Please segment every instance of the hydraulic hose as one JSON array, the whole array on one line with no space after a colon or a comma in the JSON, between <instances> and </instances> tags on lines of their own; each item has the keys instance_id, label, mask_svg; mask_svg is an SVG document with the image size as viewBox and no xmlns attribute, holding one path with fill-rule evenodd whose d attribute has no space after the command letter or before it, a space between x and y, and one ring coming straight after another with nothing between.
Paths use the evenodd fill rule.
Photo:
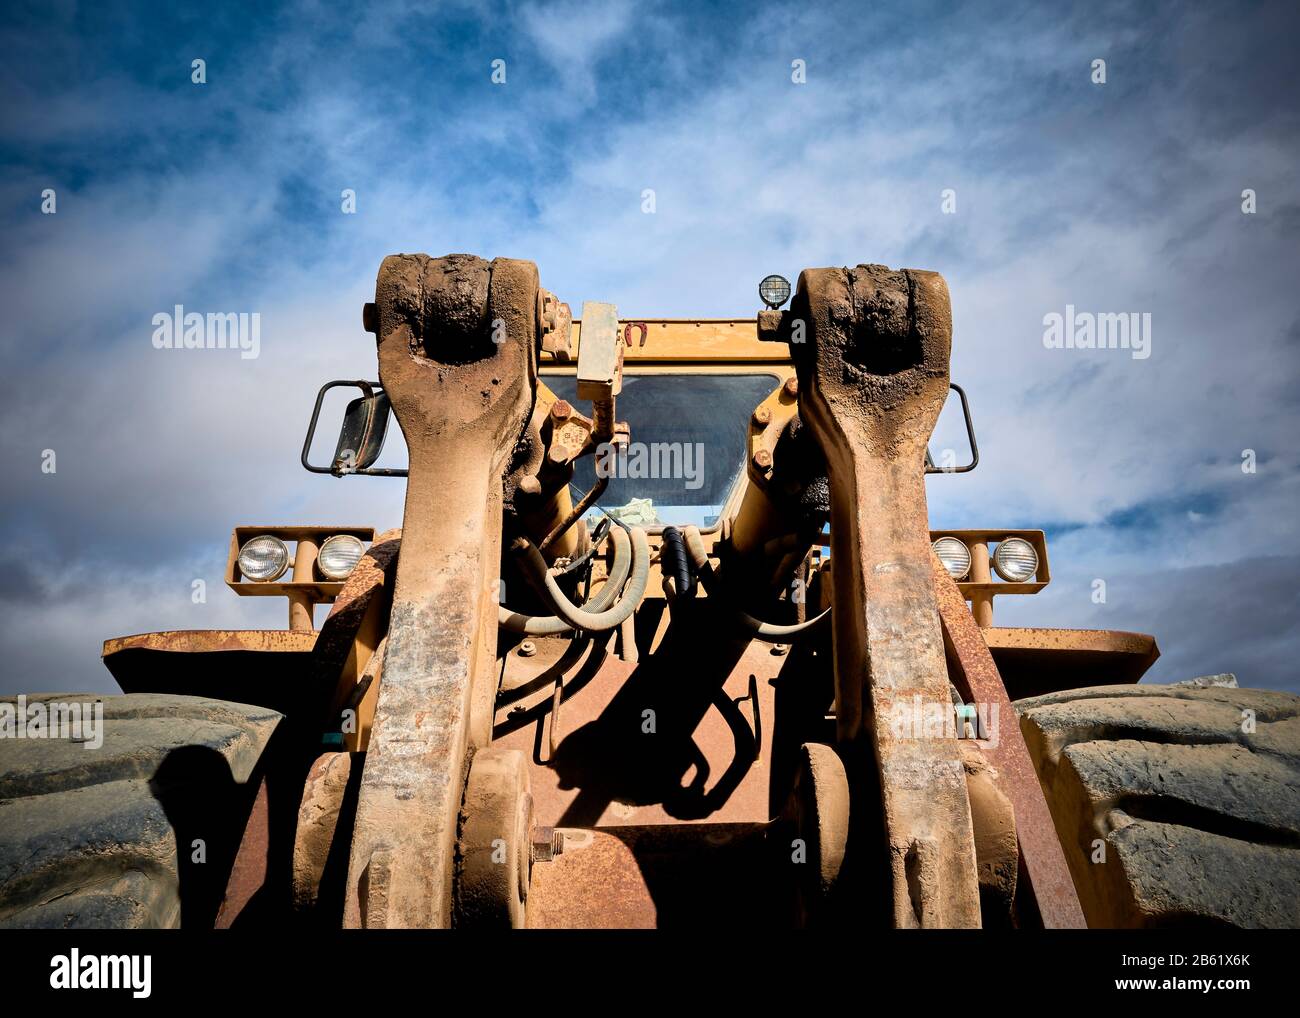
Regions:
<instances>
[{"instance_id":1,"label":"hydraulic hose","mask_svg":"<svg viewBox=\"0 0 1300 1018\"><path fill-rule=\"evenodd\" d=\"M647 584L650 564L650 553L647 535L643 528L633 527L631 531L632 555L631 573L621 597L615 605L607 610L597 612L587 611L572 604L559 586L551 572L547 571L542 578L557 615L574 628L586 631L601 632L618 627L639 605L644 595ZM616 530L612 532L615 541L628 540L624 531Z\"/></svg>"},{"instance_id":2,"label":"hydraulic hose","mask_svg":"<svg viewBox=\"0 0 1300 1018\"><path fill-rule=\"evenodd\" d=\"M738 608L732 608L740 625L753 636L766 642L786 642L812 629L827 619L832 612L829 607L816 616L804 622L790 625L779 625L758 620ZM688 551L701 581L712 596L723 594L718 574L711 563L698 528L690 525L681 532Z\"/></svg>"},{"instance_id":3,"label":"hydraulic hose","mask_svg":"<svg viewBox=\"0 0 1300 1018\"><path fill-rule=\"evenodd\" d=\"M564 577L571 575L585 567L597 553L611 526L611 521L608 517L601 520L590 537L589 546L586 551L574 558L561 568L557 568L557 576Z\"/></svg>"},{"instance_id":4,"label":"hydraulic hose","mask_svg":"<svg viewBox=\"0 0 1300 1018\"><path fill-rule=\"evenodd\" d=\"M618 625L620 618L607 627L599 622L623 589L636 563L636 545L625 530L615 528L610 534L614 552L606 585L581 608L573 605L558 587L553 574L548 568L538 548L525 540L518 543L516 549L521 556L521 564L558 612L557 595L568 609L567 613L548 616L528 616L512 612L501 605L498 610L498 625L510 631L531 636L553 636L575 629L598 631ZM643 578L636 599L637 604L644 592L645 582ZM646 548L644 573L648 573L648 544ZM584 619L582 624L573 624L572 618ZM587 620L598 620L596 625L587 624Z\"/></svg>"},{"instance_id":5,"label":"hydraulic hose","mask_svg":"<svg viewBox=\"0 0 1300 1018\"><path fill-rule=\"evenodd\" d=\"M697 589L691 561L681 533L677 528L670 526L663 530L660 557L661 573L664 579L665 591L671 589L674 595L686 598L694 597Z\"/></svg>"}]
</instances>

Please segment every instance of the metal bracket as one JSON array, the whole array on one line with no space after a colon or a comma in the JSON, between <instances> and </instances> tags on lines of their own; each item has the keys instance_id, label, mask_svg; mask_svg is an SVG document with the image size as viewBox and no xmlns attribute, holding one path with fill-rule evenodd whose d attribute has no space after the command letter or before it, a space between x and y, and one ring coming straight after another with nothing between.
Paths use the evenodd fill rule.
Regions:
<instances>
[{"instance_id":1,"label":"metal bracket","mask_svg":"<svg viewBox=\"0 0 1300 1018\"><path fill-rule=\"evenodd\" d=\"M945 474L963 473L973 471L979 463L979 454L968 399L965 391L960 385L950 382L949 388L957 392L959 396L963 412L964 420L972 456L971 461L967 464L951 468L945 468L939 467L934 464L928 448L926 452L926 460L925 473L930 474L940 473Z\"/></svg>"}]
</instances>

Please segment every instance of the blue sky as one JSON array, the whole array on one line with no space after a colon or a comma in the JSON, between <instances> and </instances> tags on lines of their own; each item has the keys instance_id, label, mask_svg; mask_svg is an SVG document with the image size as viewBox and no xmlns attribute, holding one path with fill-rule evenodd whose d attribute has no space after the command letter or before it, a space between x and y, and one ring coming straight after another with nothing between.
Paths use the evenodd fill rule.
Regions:
<instances>
[{"instance_id":1,"label":"blue sky","mask_svg":"<svg viewBox=\"0 0 1300 1018\"><path fill-rule=\"evenodd\" d=\"M236 523L400 523L401 482L308 476L296 459L315 388L326 379L374 376L373 343L358 323L382 256L396 251L469 252L534 259L544 284L570 303L607 299L628 315L752 315L763 274L866 261L938 270L947 277L954 306L953 376L970 391L983 460L976 473L929 480L934 526L1041 526L1048 530L1054 583L1040 596L999 600L1000 623L1140 629L1160 639L1159 681L1230 669L1244 684L1297 690L1300 323L1295 284L1300 212L1300 108L1292 48L1300 18L1293 4L751 4L486 4L247 5L12 4L0 32L3 353L13 381L0 412L4 545L0 550L0 691L113 688L97 657L103 638L150 629L282 626L283 607L271 599L238 599L220 583L229 532ZM153 349L151 316L174 306L262 314L262 356ZM1094 312L1151 312L1152 355L1044 348L1043 317L1070 304ZM342 189L356 191L356 215L340 212ZM206 60L207 84L191 83L193 59ZM57 213L40 213L44 189L57 192ZM207 603L190 601L195 578L207 580ZM43 450L56 450L57 473L40 472ZM1106 84L1091 81L1092 60L1106 60ZM792 60L805 61L807 83L791 82ZM1092 603L1093 580L1106 580L1106 604ZM1257 213L1241 212L1245 188L1256 191ZM943 190L956 192L956 214L941 212ZM506 61L506 84L490 80L496 59ZM655 190L655 213L642 212L643 190Z\"/></svg>"}]
</instances>

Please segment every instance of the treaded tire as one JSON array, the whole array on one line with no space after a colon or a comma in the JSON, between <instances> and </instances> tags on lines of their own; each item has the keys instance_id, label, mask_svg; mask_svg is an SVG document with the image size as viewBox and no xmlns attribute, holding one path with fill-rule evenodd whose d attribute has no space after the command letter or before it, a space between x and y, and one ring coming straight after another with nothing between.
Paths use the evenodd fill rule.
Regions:
<instances>
[{"instance_id":1,"label":"treaded tire","mask_svg":"<svg viewBox=\"0 0 1300 1018\"><path fill-rule=\"evenodd\" d=\"M282 715L265 708L188 696L153 694L98 696L82 694L29 695L26 702L103 703L103 745L96 750L67 739L0 738L0 928L150 928L212 925L256 788L260 764ZM203 860L198 862L196 841L203 841ZM0 700L0 704L15 704L14 696Z\"/></svg>"},{"instance_id":2,"label":"treaded tire","mask_svg":"<svg viewBox=\"0 0 1300 1018\"><path fill-rule=\"evenodd\" d=\"M1120 685L1071 690L1016 701L1015 707L1091 927L1159 927L1163 926L1300 927L1300 697L1280 692L1219 687Z\"/></svg>"}]
</instances>

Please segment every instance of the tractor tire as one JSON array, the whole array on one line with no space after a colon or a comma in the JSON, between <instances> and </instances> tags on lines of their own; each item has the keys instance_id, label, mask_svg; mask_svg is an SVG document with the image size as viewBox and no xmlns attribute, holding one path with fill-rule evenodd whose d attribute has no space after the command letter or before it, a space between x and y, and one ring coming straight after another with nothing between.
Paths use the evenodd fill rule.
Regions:
<instances>
[{"instance_id":1,"label":"tractor tire","mask_svg":"<svg viewBox=\"0 0 1300 1018\"><path fill-rule=\"evenodd\" d=\"M27 710L40 703L103 704L102 745L97 748L66 738L0 738L0 928L120 929L212 926L260 777L260 765L282 716L265 708L189 696L154 694L99 696L80 694L43 694L26 697ZM0 712L17 700L0 697Z\"/></svg>"},{"instance_id":2,"label":"tractor tire","mask_svg":"<svg viewBox=\"0 0 1300 1018\"><path fill-rule=\"evenodd\" d=\"M1116 928L1173 927L1300 928L1300 697L1280 692L1182 684L1105 686L1065 691L1017 701L1015 707L1090 927Z\"/></svg>"}]
</instances>

